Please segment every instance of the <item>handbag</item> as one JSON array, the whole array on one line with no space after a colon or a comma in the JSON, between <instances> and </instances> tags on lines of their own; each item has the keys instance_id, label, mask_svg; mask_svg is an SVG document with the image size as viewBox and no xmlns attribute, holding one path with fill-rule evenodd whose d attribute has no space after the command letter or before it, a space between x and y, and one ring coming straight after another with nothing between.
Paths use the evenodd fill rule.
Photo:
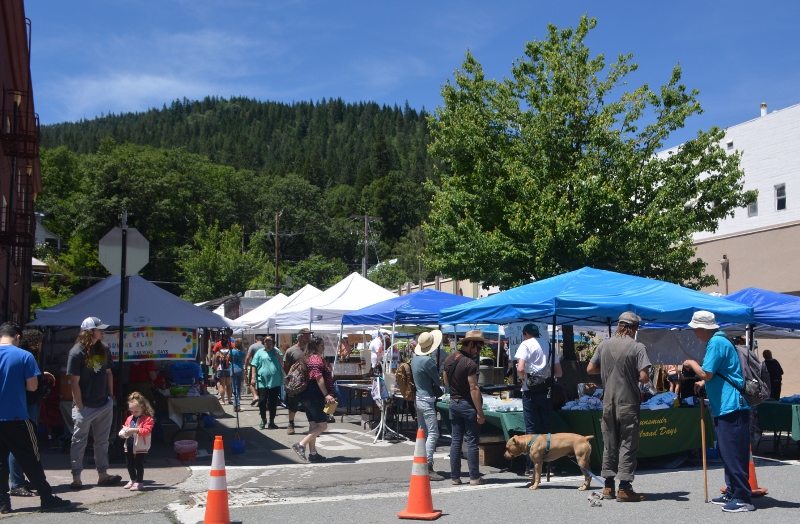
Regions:
<instances>
[{"instance_id":1,"label":"handbag","mask_svg":"<svg viewBox=\"0 0 800 524\"><path fill-rule=\"evenodd\" d=\"M550 374L550 367L545 367L545 374L526 373L526 385L529 392L538 392L546 390L552 387L554 383L553 379Z\"/></svg>"}]
</instances>

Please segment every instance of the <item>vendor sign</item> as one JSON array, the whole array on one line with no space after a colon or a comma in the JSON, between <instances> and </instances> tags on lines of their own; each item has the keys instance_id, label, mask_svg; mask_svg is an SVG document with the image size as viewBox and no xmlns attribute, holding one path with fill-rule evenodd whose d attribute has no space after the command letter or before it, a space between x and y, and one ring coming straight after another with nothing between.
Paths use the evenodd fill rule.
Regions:
<instances>
[{"instance_id":1,"label":"vendor sign","mask_svg":"<svg viewBox=\"0 0 800 524\"><path fill-rule=\"evenodd\" d=\"M195 360L197 351L197 329L184 328L150 327L137 327L135 328L125 328L124 333L123 352L125 361L135 361L156 359L161 360ZM118 360L119 350L119 331L105 331L103 341L111 351L114 361Z\"/></svg>"},{"instance_id":2,"label":"vendor sign","mask_svg":"<svg viewBox=\"0 0 800 524\"><path fill-rule=\"evenodd\" d=\"M519 346L524 340L522 332L524 326L530 323L538 326L540 333L546 336L548 332L547 324L535 322L520 322L506 325L503 328L505 335L508 339L509 350L509 354L512 360Z\"/></svg>"}]
</instances>

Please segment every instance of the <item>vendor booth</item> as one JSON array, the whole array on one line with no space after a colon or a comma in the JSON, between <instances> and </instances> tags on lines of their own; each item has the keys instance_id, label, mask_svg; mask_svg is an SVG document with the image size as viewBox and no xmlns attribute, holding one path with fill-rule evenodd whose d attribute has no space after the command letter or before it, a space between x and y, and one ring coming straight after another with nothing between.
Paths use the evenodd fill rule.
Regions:
<instances>
[{"instance_id":1,"label":"vendor booth","mask_svg":"<svg viewBox=\"0 0 800 524\"><path fill-rule=\"evenodd\" d=\"M633 311L643 319L643 323L656 322L687 324L696 310L712 311L720 322L752 324L754 320L752 307L705 294L670 283L616 273L587 267L582 269L508 290L474 302L441 310L439 317L439 323L475 323L486 322L500 324L519 322L544 322L552 325L551 358L556 346L555 334L557 325L606 325L609 334L619 315L626 311ZM665 454L700 447L700 414L697 408L683 407L650 411L642 408L640 457ZM601 411L555 411L553 418L554 431L569 431L585 435L593 435L593 463L598 464L602 451L602 436L600 430ZM504 437L510 434L514 424L508 421L518 415L502 414L498 416ZM565 424L559 428L559 419Z\"/></svg>"}]
</instances>

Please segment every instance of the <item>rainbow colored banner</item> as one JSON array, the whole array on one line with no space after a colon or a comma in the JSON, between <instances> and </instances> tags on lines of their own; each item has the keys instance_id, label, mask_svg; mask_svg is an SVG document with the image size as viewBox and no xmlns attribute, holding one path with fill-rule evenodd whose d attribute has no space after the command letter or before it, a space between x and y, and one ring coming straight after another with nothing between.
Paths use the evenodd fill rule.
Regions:
<instances>
[{"instance_id":1,"label":"rainbow colored banner","mask_svg":"<svg viewBox=\"0 0 800 524\"><path fill-rule=\"evenodd\" d=\"M162 360L195 360L197 352L197 330L192 328L142 327L126 328L123 335L123 352L125 361L135 361L155 359ZM119 347L119 331L106 331L103 340L110 350L114 361L118 361Z\"/></svg>"}]
</instances>

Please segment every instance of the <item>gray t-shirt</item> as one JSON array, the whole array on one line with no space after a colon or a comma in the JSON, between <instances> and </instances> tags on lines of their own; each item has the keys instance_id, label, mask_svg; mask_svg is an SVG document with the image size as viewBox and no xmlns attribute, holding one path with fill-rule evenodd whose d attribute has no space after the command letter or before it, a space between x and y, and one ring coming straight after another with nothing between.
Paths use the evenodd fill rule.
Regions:
<instances>
[{"instance_id":1,"label":"gray t-shirt","mask_svg":"<svg viewBox=\"0 0 800 524\"><path fill-rule=\"evenodd\" d=\"M106 371L110 366L110 355L107 349L105 358L95 354L91 362L87 362L87 355L82 344L76 343L68 354L66 374L80 377L79 384L83 405L94 408L105 406L109 396Z\"/></svg>"},{"instance_id":2,"label":"gray t-shirt","mask_svg":"<svg viewBox=\"0 0 800 524\"><path fill-rule=\"evenodd\" d=\"M603 386L603 406L621 405L634 405L638 407L641 403L641 396L639 386L639 373L651 365L644 345L627 336L621 337L614 336L601 342L591 360L592 364L600 367Z\"/></svg>"},{"instance_id":3,"label":"gray t-shirt","mask_svg":"<svg viewBox=\"0 0 800 524\"><path fill-rule=\"evenodd\" d=\"M262 342L257 342L253 344L248 348L247 358L252 360L252 359L255 355L260 349L264 349L264 346Z\"/></svg>"},{"instance_id":4,"label":"gray t-shirt","mask_svg":"<svg viewBox=\"0 0 800 524\"><path fill-rule=\"evenodd\" d=\"M304 350L297 345L294 345L289 348L284 356L284 362L290 367L296 362L303 356Z\"/></svg>"}]
</instances>

